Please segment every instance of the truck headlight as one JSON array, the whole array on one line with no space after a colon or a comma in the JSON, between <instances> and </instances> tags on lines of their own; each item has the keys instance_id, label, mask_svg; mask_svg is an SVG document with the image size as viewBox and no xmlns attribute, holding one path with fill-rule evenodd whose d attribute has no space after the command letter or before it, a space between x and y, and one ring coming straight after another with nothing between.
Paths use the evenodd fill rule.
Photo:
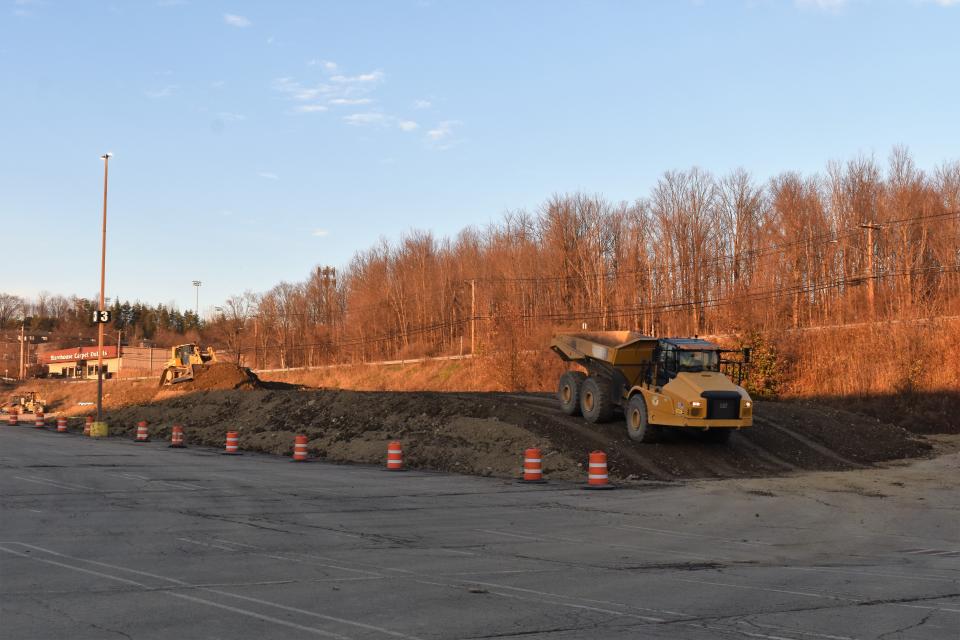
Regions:
<instances>
[{"instance_id":1,"label":"truck headlight","mask_svg":"<svg viewBox=\"0 0 960 640\"><path fill-rule=\"evenodd\" d=\"M752 407L752 402L750 401L745 401L744 403L744 407L749 409L750 408Z\"/></svg>"},{"instance_id":2,"label":"truck headlight","mask_svg":"<svg viewBox=\"0 0 960 640\"><path fill-rule=\"evenodd\" d=\"M699 401L692 401L691 403L691 407L698 408L702 406L701 402Z\"/></svg>"}]
</instances>

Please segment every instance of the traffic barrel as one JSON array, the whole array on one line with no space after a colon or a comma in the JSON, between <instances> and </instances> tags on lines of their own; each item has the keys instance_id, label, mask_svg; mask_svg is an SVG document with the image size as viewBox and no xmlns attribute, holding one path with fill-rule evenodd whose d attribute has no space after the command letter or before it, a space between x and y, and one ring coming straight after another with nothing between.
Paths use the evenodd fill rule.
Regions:
<instances>
[{"instance_id":1,"label":"traffic barrel","mask_svg":"<svg viewBox=\"0 0 960 640\"><path fill-rule=\"evenodd\" d=\"M62 416L57 418L57 432L63 433L67 432L67 418Z\"/></svg>"},{"instance_id":2,"label":"traffic barrel","mask_svg":"<svg viewBox=\"0 0 960 640\"><path fill-rule=\"evenodd\" d=\"M606 453L601 451L594 451L589 453L588 472L588 484L583 488L590 489L613 489L615 486L609 483Z\"/></svg>"},{"instance_id":3,"label":"traffic barrel","mask_svg":"<svg viewBox=\"0 0 960 640\"><path fill-rule=\"evenodd\" d=\"M173 425L171 433L171 443L168 448L185 448L184 439L184 434L182 426L178 425Z\"/></svg>"},{"instance_id":4,"label":"traffic barrel","mask_svg":"<svg viewBox=\"0 0 960 640\"><path fill-rule=\"evenodd\" d=\"M226 441L224 455L242 455L239 451L239 434L235 431L228 431L226 435Z\"/></svg>"},{"instance_id":5,"label":"traffic barrel","mask_svg":"<svg viewBox=\"0 0 960 640\"><path fill-rule=\"evenodd\" d=\"M292 462L308 462L308 451L307 446L308 438L304 435L296 435L295 438L294 448Z\"/></svg>"},{"instance_id":6,"label":"traffic barrel","mask_svg":"<svg viewBox=\"0 0 960 640\"><path fill-rule=\"evenodd\" d=\"M386 466L387 470L395 471L399 471L403 470L403 465L402 444L398 441L393 441L388 444L387 455L387 461Z\"/></svg>"},{"instance_id":7,"label":"traffic barrel","mask_svg":"<svg viewBox=\"0 0 960 640\"><path fill-rule=\"evenodd\" d=\"M8 426L17 426L19 421L18 416L15 411L8 414Z\"/></svg>"},{"instance_id":8,"label":"traffic barrel","mask_svg":"<svg viewBox=\"0 0 960 640\"><path fill-rule=\"evenodd\" d=\"M135 442L148 442L151 440L149 438L148 425L146 421L141 421L137 423Z\"/></svg>"},{"instance_id":9,"label":"traffic barrel","mask_svg":"<svg viewBox=\"0 0 960 640\"><path fill-rule=\"evenodd\" d=\"M521 483L534 483L541 484L547 482L543 479L541 450L537 448L529 448L524 451L524 456Z\"/></svg>"},{"instance_id":10,"label":"traffic barrel","mask_svg":"<svg viewBox=\"0 0 960 640\"><path fill-rule=\"evenodd\" d=\"M85 424L84 428L83 435L90 436L91 425L93 424L94 420L93 415L87 415L85 419Z\"/></svg>"},{"instance_id":11,"label":"traffic barrel","mask_svg":"<svg viewBox=\"0 0 960 640\"><path fill-rule=\"evenodd\" d=\"M35 417L34 426L40 428L45 426L45 418L43 412L35 412Z\"/></svg>"}]
</instances>

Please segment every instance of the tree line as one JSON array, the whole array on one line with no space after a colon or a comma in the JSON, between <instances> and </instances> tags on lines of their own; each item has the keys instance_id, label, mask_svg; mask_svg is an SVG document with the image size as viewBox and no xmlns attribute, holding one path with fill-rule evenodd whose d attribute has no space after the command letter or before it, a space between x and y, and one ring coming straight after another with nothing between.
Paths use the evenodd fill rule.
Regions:
<instances>
[{"instance_id":1,"label":"tree line","mask_svg":"<svg viewBox=\"0 0 960 640\"><path fill-rule=\"evenodd\" d=\"M928 172L917 167L906 148L893 149L884 167L870 156L829 164L824 173L808 175L788 171L761 182L741 168L721 177L698 168L663 173L646 196L631 202L611 202L598 195L579 193L554 195L534 211L514 210L483 229L467 228L453 238L438 238L426 231L413 230L397 242L384 241L356 255L344 271L336 274L321 268L299 283L282 283L259 296L247 296L249 316L236 314L233 321L246 329L252 319L256 325L241 348L257 353L258 365L292 366L461 353L484 349L542 348L544 336L557 329L632 329L655 335L729 334L957 314L960 307L960 162L946 162Z\"/></svg>"},{"instance_id":2,"label":"tree line","mask_svg":"<svg viewBox=\"0 0 960 640\"><path fill-rule=\"evenodd\" d=\"M945 162L929 171L918 168L905 148L896 147L883 165L871 156L830 163L821 174L786 172L762 181L741 169L719 176L699 168L664 172L645 197L618 203L589 193L556 194L532 211L512 210L484 228L469 227L450 239L420 229L357 253L345 268L317 267L304 281L279 283L267 292L234 295L207 321L160 305L114 303L114 328L170 344L190 339L215 344L255 367L290 367L425 356L543 348L550 331L567 329L633 329L657 336L743 333L960 314L960 161ZM54 326L70 331L87 320L90 300L43 296L33 303L35 317L50 318ZM10 323L0 297L0 326Z\"/></svg>"}]
</instances>

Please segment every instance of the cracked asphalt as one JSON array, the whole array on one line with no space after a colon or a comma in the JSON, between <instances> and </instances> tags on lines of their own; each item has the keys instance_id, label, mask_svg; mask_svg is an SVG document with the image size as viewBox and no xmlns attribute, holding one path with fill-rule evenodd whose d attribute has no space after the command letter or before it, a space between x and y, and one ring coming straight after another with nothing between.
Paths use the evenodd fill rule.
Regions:
<instances>
[{"instance_id":1,"label":"cracked asphalt","mask_svg":"<svg viewBox=\"0 0 960 640\"><path fill-rule=\"evenodd\" d=\"M872 638L959 638L960 634L960 496L956 490L960 453L876 469L770 478L660 483L595 493L561 482L532 486L495 479L422 472L391 473L377 468L316 463L300 465L269 455L223 456L211 449L173 450L161 442L100 441L24 426L0 426L0 639L219 638L268 640L317 637L357 639L550 638L757 638L794 640Z\"/></svg>"}]
</instances>

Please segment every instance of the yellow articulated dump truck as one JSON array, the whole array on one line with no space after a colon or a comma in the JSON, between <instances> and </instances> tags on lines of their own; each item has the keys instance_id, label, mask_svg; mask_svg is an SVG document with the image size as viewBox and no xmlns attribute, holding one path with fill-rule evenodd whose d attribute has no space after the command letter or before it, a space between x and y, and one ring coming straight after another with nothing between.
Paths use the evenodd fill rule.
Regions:
<instances>
[{"instance_id":1,"label":"yellow articulated dump truck","mask_svg":"<svg viewBox=\"0 0 960 640\"><path fill-rule=\"evenodd\" d=\"M575 362L589 372L568 371L560 377L558 397L563 413L582 416L591 423L610 421L618 406L623 409L629 437L638 442L654 442L664 428L688 428L702 431L707 439L719 442L726 442L733 431L752 426L753 403L748 393L721 370L721 355L726 351L714 344L698 338L656 338L629 331L606 331L600 332L557 334L549 345L564 361ZM743 365L749 362L749 350L744 350L742 360L731 363L741 378Z\"/></svg>"}]
</instances>

